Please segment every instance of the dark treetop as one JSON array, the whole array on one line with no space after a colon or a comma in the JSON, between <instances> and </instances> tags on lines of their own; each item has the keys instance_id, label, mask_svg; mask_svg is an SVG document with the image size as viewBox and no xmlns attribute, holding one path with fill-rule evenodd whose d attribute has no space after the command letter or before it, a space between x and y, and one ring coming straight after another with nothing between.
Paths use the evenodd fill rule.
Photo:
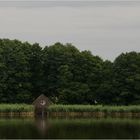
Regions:
<instances>
[{"instance_id":1,"label":"dark treetop","mask_svg":"<svg viewBox=\"0 0 140 140\"><path fill-rule=\"evenodd\" d=\"M27 41L23 43L17 40L0 39L0 103L31 103L41 94L47 95L54 103L73 104L114 104L122 104L126 105L131 104L140 104L140 53L133 52L122 54L116 58L114 62L107 61L103 61L99 56L95 56L89 51L79 51L77 48L70 44L65 44L57 43L51 46L46 46L43 50L37 43L33 44L29 44Z\"/></svg>"}]
</instances>

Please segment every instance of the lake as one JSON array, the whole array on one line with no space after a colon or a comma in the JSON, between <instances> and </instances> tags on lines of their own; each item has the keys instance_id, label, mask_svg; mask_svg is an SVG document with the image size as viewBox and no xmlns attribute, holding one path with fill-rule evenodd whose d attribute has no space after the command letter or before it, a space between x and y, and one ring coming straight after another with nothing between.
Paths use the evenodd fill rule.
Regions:
<instances>
[{"instance_id":1,"label":"lake","mask_svg":"<svg viewBox=\"0 0 140 140\"><path fill-rule=\"evenodd\" d=\"M123 52L136 51L140 51L140 1L130 0L103 0L81 1L60 0L52 1L35 1L0 1L0 38L19 39L23 41L28 41L32 43L36 42L40 43L42 47L53 44L57 42L67 43L71 43L77 47L81 50L90 50L95 55L100 55L104 59L114 60L114 58Z\"/></svg>"},{"instance_id":2,"label":"lake","mask_svg":"<svg viewBox=\"0 0 140 140\"><path fill-rule=\"evenodd\" d=\"M114 139L119 138L131 138L131 139L135 138L139 139L140 137L140 119L130 119L104 118L100 119L94 118L78 118L66 118L68 119L60 118L51 118L45 119L17 118L9 118L5 119L1 118L0 121L0 138L2 139L13 138L17 138L21 139L26 138L32 139L33 138L45 138L54 138L52 139L58 138L62 139L63 138L67 139L70 138L76 138L83 139L81 138L90 139L106 138L106 139L110 138Z\"/></svg>"}]
</instances>

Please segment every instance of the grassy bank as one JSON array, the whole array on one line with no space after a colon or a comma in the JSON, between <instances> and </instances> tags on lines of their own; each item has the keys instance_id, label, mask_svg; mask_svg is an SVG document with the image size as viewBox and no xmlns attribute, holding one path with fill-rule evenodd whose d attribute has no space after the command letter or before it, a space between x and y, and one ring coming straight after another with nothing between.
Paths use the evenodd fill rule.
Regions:
<instances>
[{"instance_id":1,"label":"grassy bank","mask_svg":"<svg viewBox=\"0 0 140 140\"><path fill-rule=\"evenodd\" d=\"M97 106L93 105L53 105L49 107L48 110L50 112L102 112L109 113L113 112L111 113L116 112L129 112L136 113L140 113L140 105L138 106L133 105L135 106L109 106L95 105Z\"/></svg>"},{"instance_id":2,"label":"grassy bank","mask_svg":"<svg viewBox=\"0 0 140 140\"><path fill-rule=\"evenodd\" d=\"M32 105L22 104L0 104L0 113L5 113L14 112L18 112L16 113L21 112L33 112L34 110Z\"/></svg>"},{"instance_id":3,"label":"grassy bank","mask_svg":"<svg viewBox=\"0 0 140 140\"><path fill-rule=\"evenodd\" d=\"M129 117L130 118L135 117L139 118L140 116L140 106L109 106L95 105L97 106L91 105L53 105L48 108L49 116L52 117L100 117L98 118L107 117L116 117L120 118L121 117L125 118Z\"/></svg>"},{"instance_id":4,"label":"grassy bank","mask_svg":"<svg viewBox=\"0 0 140 140\"><path fill-rule=\"evenodd\" d=\"M64 116L81 117L104 117L108 116L115 117L128 117L126 116L134 117L132 116L140 117L140 105L138 106L113 106L91 105L53 105L46 109L50 117L53 116L55 117L60 116ZM22 104L0 104L0 116L14 116L18 115L25 116L34 116L34 108L32 105Z\"/></svg>"},{"instance_id":5,"label":"grassy bank","mask_svg":"<svg viewBox=\"0 0 140 140\"><path fill-rule=\"evenodd\" d=\"M136 106L137 105L125 106L110 106L94 105L52 105L46 110L49 112L107 112L105 113L110 112L125 112L140 113L140 105ZM23 104L0 104L0 112L33 112L34 110L34 109L33 105Z\"/></svg>"}]
</instances>

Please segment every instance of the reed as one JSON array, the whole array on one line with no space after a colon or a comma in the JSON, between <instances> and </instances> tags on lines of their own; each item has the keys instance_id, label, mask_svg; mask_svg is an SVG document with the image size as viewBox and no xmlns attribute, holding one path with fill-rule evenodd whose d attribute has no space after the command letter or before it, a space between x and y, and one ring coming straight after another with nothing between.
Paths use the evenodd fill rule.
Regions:
<instances>
[{"instance_id":1,"label":"reed","mask_svg":"<svg viewBox=\"0 0 140 140\"><path fill-rule=\"evenodd\" d=\"M110 106L94 105L54 105L50 106L47 110L49 112L97 112L112 113L130 113L128 112L135 113L140 113L140 106L133 105L131 106Z\"/></svg>"},{"instance_id":2,"label":"reed","mask_svg":"<svg viewBox=\"0 0 140 140\"><path fill-rule=\"evenodd\" d=\"M110 106L94 105L52 105L47 108L48 113L49 112L90 112L88 113L93 112L102 112L107 114L114 113L140 113L140 105L123 106ZM0 104L0 113L15 112L34 112L34 108L33 105L23 104Z\"/></svg>"},{"instance_id":3,"label":"reed","mask_svg":"<svg viewBox=\"0 0 140 140\"><path fill-rule=\"evenodd\" d=\"M0 104L0 113L16 112L20 112L18 113L23 112L30 112L34 111L34 109L32 105L22 104Z\"/></svg>"}]
</instances>

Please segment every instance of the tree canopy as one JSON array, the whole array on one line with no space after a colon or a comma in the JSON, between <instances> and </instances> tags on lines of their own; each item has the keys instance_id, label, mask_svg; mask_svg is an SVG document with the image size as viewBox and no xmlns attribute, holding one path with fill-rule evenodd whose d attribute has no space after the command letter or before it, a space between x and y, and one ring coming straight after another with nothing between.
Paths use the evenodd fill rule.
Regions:
<instances>
[{"instance_id":1,"label":"tree canopy","mask_svg":"<svg viewBox=\"0 0 140 140\"><path fill-rule=\"evenodd\" d=\"M17 40L0 39L0 103L32 103L34 99L40 95L40 94L44 94L50 98L53 102L63 104L108 104L119 105L140 104L140 53L134 52L127 53L123 53L119 56L112 62L106 59L105 61L98 56L94 56L90 51L79 51L76 47L71 44L67 44L55 43L54 45L43 48L37 43L33 44L26 42L21 42Z\"/></svg>"}]
</instances>

